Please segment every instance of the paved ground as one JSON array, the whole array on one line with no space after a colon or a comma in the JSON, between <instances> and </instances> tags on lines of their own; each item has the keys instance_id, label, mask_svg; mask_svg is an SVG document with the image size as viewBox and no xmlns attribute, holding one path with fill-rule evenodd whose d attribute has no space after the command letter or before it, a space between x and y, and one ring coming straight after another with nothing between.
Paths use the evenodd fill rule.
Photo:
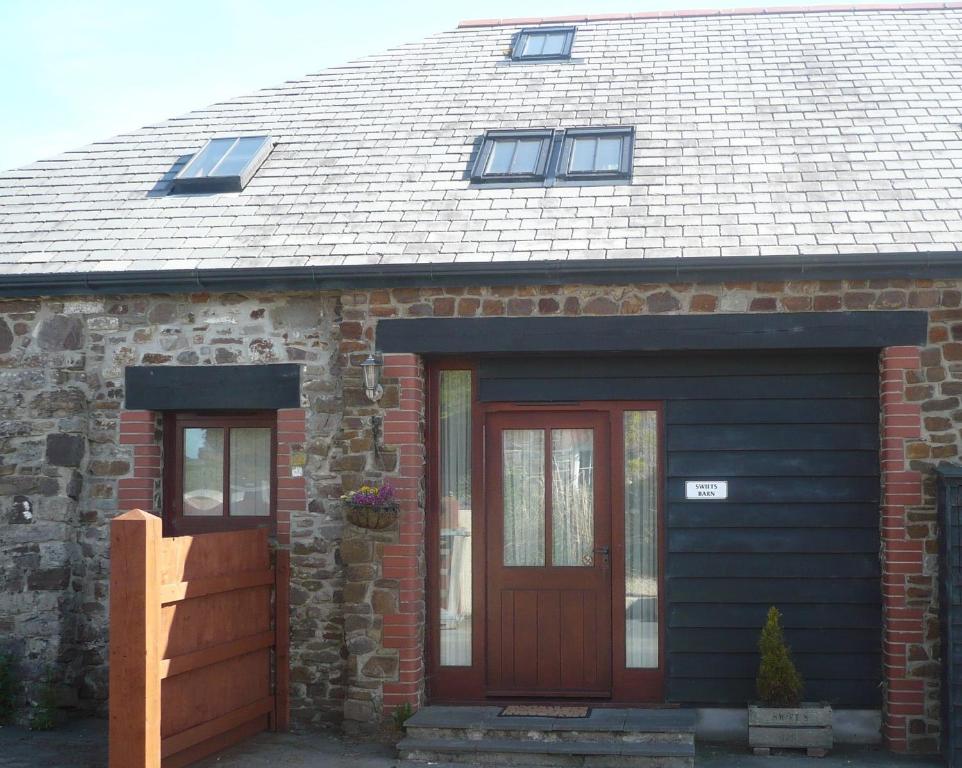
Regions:
<instances>
[{"instance_id":1,"label":"paved ground","mask_svg":"<svg viewBox=\"0 0 962 768\"><path fill-rule=\"evenodd\" d=\"M330 768L393 768L398 765L389 746L369 743L353 743L322 735L298 735L265 733L217 758L199 763L196 768ZM106 722L98 720L73 721L51 732L37 733L14 727L0 727L0 768L106 768ZM821 760L797 756L759 757L748 755L743 747L699 745L696 761L698 768L933 768L943 763L937 758L895 756L883 751L863 748L841 748Z\"/></svg>"}]
</instances>

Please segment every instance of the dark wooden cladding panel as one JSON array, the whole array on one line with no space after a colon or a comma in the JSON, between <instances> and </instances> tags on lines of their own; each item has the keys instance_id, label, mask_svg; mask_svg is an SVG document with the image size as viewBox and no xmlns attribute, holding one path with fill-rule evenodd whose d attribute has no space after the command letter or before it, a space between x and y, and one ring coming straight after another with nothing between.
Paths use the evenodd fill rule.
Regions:
<instances>
[{"instance_id":1,"label":"dark wooden cladding panel","mask_svg":"<svg viewBox=\"0 0 962 768\"><path fill-rule=\"evenodd\" d=\"M879 654L878 630L872 629L794 629L786 632L786 641L794 654L811 653L825 653L828 647L835 653L844 654ZM723 633L706 633L700 628L675 628L670 631L668 642L675 654L690 653L736 653L755 654L758 646L758 632L753 629L729 629Z\"/></svg>"},{"instance_id":2,"label":"dark wooden cladding panel","mask_svg":"<svg viewBox=\"0 0 962 768\"><path fill-rule=\"evenodd\" d=\"M818 602L825 604L871 604L878 599L878 579L866 578L780 578L754 579L749 577L729 578L718 576L687 578L675 577L672 581L672 598L674 602L746 602L784 605L792 603L808 604Z\"/></svg>"},{"instance_id":3,"label":"dark wooden cladding panel","mask_svg":"<svg viewBox=\"0 0 962 768\"><path fill-rule=\"evenodd\" d=\"M380 351L444 355L503 354L505 349L526 353L610 352L615 353L663 352L673 350L746 350L879 349L886 346L917 345L926 341L927 319L926 312L862 312L615 316L609 317L497 318L429 318L380 320L377 331L377 346Z\"/></svg>"},{"instance_id":4,"label":"dark wooden cladding panel","mask_svg":"<svg viewBox=\"0 0 962 768\"><path fill-rule=\"evenodd\" d=\"M803 680L877 680L881 671L880 655L868 653L834 653L830 654L812 653L794 653L793 658ZM716 653L688 653L675 655L670 662L669 673L675 677L694 678L733 679L752 677L756 675L758 666L757 655L753 653L731 653L725 656L725 665L719 665Z\"/></svg>"},{"instance_id":5,"label":"dark wooden cladding panel","mask_svg":"<svg viewBox=\"0 0 962 768\"><path fill-rule=\"evenodd\" d=\"M764 623L768 609L767 605L756 603L723 604L704 601L696 603L681 603L670 600L668 622L670 628L683 627L721 630L726 628L753 629L757 631ZM841 604L787 604L779 606L783 616L783 624L787 629L802 628L869 629L881 632L881 606L875 603L863 605Z\"/></svg>"},{"instance_id":6,"label":"dark wooden cladding panel","mask_svg":"<svg viewBox=\"0 0 962 768\"><path fill-rule=\"evenodd\" d=\"M707 380L695 377L635 378L552 378L544 377L522 378L480 378L479 397L484 402L516 401L537 402L584 400L659 400L704 398L708 387L717 400L814 398L865 398L877 394L877 374L840 374L836 376L820 374L811 376L728 376Z\"/></svg>"},{"instance_id":7,"label":"dark wooden cladding panel","mask_svg":"<svg viewBox=\"0 0 962 768\"><path fill-rule=\"evenodd\" d=\"M835 503L831 504L809 503L741 503L737 505L706 504L698 501L679 501L670 506L668 524L673 528L745 528L852 527L877 528L879 524L879 510L877 505L872 503Z\"/></svg>"},{"instance_id":8,"label":"dark wooden cladding panel","mask_svg":"<svg viewBox=\"0 0 962 768\"><path fill-rule=\"evenodd\" d=\"M684 424L706 425L711 424L776 424L781 425L808 424L859 424L876 425L878 417L878 398L874 395L866 398L828 399L815 400L801 398L740 401L726 401L722 408L717 400L679 400L669 402L665 412L667 425Z\"/></svg>"},{"instance_id":9,"label":"dark wooden cladding panel","mask_svg":"<svg viewBox=\"0 0 962 768\"><path fill-rule=\"evenodd\" d=\"M668 536L669 562L674 553L765 553L775 555L783 553L812 554L836 553L846 555L878 552L878 530L862 528L809 529L805 528L781 529L750 528L734 529L688 529L669 529Z\"/></svg>"},{"instance_id":10,"label":"dark wooden cladding panel","mask_svg":"<svg viewBox=\"0 0 962 768\"><path fill-rule=\"evenodd\" d=\"M125 408L159 411L228 410L238 409L253 410L271 410L300 407L300 366L296 364L267 364L263 365L175 366L130 366L125 369Z\"/></svg>"},{"instance_id":11,"label":"dark wooden cladding panel","mask_svg":"<svg viewBox=\"0 0 962 768\"><path fill-rule=\"evenodd\" d=\"M746 702L757 701L754 677L733 679L685 678L672 675L670 700L695 704L744 706ZM870 681L832 680L819 679L805 681L803 699L810 701L844 702L848 708L879 708L881 700L878 684Z\"/></svg>"},{"instance_id":12,"label":"dark wooden cladding panel","mask_svg":"<svg viewBox=\"0 0 962 768\"><path fill-rule=\"evenodd\" d=\"M793 476L784 476L777 478L738 478L737 482L729 481L727 506L739 503L779 503L855 503L865 501L878 502L880 491L878 477L812 478ZM685 489L684 478L669 478L667 485L669 503L685 500ZM714 477L710 479L725 479Z\"/></svg>"},{"instance_id":13,"label":"dark wooden cladding panel","mask_svg":"<svg viewBox=\"0 0 962 768\"><path fill-rule=\"evenodd\" d=\"M713 351L624 357L535 355L485 358L480 365L480 399L549 402L615 399L665 401L666 598L667 699L676 702L742 705L755 699L758 634L770 605L778 606L807 684L806 697L845 707L879 707L881 613L879 552L878 361L876 352L863 350L780 352ZM728 480L728 500L686 501L683 482L695 479Z\"/></svg>"},{"instance_id":14,"label":"dark wooden cladding panel","mask_svg":"<svg viewBox=\"0 0 962 768\"><path fill-rule=\"evenodd\" d=\"M840 449L878 451L878 434L876 425L843 425L809 424L792 426L767 424L763 425L675 425L668 432L667 440L669 452L689 450L706 451L767 451L834 450Z\"/></svg>"},{"instance_id":15,"label":"dark wooden cladding panel","mask_svg":"<svg viewBox=\"0 0 962 768\"><path fill-rule=\"evenodd\" d=\"M765 579L778 577L803 579L815 574L825 578L880 578L880 565L877 551L858 553L850 552L830 553L746 553L686 552L672 552L666 563L666 573L670 580L675 577L700 577L713 576L737 578Z\"/></svg>"},{"instance_id":16,"label":"dark wooden cladding panel","mask_svg":"<svg viewBox=\"0 0 962 768\"><path fill-rule=\"evenodd\" d=\"M747 356L743 353L721 352L704 352L697 355L671 353L625 357L579 355L577 365L571 365L571 357L562 358L547 356L505 357L483 358L480 363L480 374L483 379L526 379L543 377L549 372L552 379L593 378L705 378L712 379L722 376L745 376ZM802 354L790 352L751 354L750 372L757 376L865 374L874 375L879 367L874 355L859 352L848 355L817 352Z\"/></svg>"},{"instance_id":17,"label":"dark wooden cladding panel","mask_svg":"<svg viewBox=\"0 0 962 768\"><path fill-rule=\"evenodd\" d=\"M727 450L723 451L673 451L668 458L667 473L669 477L717 476L726 477L778 477L791 474L807 477L842 476L875 476L878 471L878 453L874 451L784 451L780 452Z\"/></svg>"}]
</instances>

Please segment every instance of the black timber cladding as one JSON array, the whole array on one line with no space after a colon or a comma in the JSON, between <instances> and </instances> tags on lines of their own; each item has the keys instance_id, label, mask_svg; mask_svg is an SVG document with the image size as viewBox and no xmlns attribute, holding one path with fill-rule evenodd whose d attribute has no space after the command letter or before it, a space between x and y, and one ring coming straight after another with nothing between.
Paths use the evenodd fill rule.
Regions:
<instances>
[{"instance_id":1,"label":"black timber cladding","mask_svg":"<svg viewBox=\"0 0 962 768\"><path fill-rule=\"evenodd\" d=\"M500 354L506 352L629 352L728 349L758 349L876 348L922 344L926 341L927 314L919 311L856 312L614 316L600 317L438 318L381 320L377 329L377 346L381 351L445 355Z\"/></svg>"},{"instance_id":2,"label":"black timber cladding","mask_svg":"<svg viewBox=\"0 0 962 768\"><path fill-rule=\"evenodd\" d=\"M962 467L944 463L938 466L938 510L941 533L939 537L940 553L940 619L942 656L941 675L942 752L949 766L962 766Z\"/></svg>"},{"instance_id":3,"label":"black timber cladding","mask_svg":"<svg viewBox=\"0 0 962 768\"><path fill-rule=\"evenodd\" d=\"M758 633L770 604L783 611L787 637L806 683L805 697L845 707L879 707L881 616L879 549L878 363L876 351L847 350L843 352L734 352L625 357L494 357L481 360L479 391L482 400L534 402L622 399L665 400L665 452L667 540L666 593L668 700L674 702L741 705L754 699ZM685 501L685 479L728 479L728 501Z\"/></svg>"},{"instance_id":4,"label":"black timber cladding","mask_svg":"<svg viewBox=\"0 0 962 768\"><path fill-rule=\"evenodd\" d=\"M268 365L164 366L130 366L125 369L125 408L132 410L181 411L206 410L271 410L300 407L300 366L296 364L272 364Z\"/></svg>"}]
</instances>

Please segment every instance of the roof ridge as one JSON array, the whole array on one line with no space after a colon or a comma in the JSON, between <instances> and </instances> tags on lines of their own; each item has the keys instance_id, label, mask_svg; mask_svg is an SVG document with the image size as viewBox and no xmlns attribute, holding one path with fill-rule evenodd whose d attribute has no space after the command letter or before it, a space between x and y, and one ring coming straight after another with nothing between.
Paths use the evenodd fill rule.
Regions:
<instances>
[{"instance_id":1,"label":"roof ridge","mask_svg":"<svg viewBox=\"0 0 962 768\"><path fill-rule=\"evenodd\" d=\"M547 23L567 23L653 19L687 17L711 16L760 15L815 13L881 11L905 11L962 9L962 2L954 0L947 2L892 3L874 3L841 5L785 6L733 8L708 8L684 10L670 10L624 13L616 13L543 17L526 17L495 19L473 19L460 22L458 28L467 28L524 25L535 25Z\"/></svg>"}]
</instances>

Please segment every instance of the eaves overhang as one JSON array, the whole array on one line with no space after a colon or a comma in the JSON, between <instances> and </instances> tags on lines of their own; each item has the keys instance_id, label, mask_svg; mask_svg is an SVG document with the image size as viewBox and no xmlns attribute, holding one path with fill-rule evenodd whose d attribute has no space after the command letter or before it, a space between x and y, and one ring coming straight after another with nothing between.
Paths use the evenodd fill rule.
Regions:
<instances>
[{"instance_id":1,"label":"eaves overhang","mask_svg":"<svg viewBox=\"0 0 962 768\"><path fill-rule=\"evenodd\" d=\"M241 291L329 291L391 287L561 284L566 283L598 284L799 280L880 279L943 279L962 278L962 251L916 252L877 254L841 254L810 256L708 257L599 260L547 260L515 262L429 263L374 265L275 267L162 270L34 273L0 276L0 296L5 297Z\"/></svg>"}]
</instances>

